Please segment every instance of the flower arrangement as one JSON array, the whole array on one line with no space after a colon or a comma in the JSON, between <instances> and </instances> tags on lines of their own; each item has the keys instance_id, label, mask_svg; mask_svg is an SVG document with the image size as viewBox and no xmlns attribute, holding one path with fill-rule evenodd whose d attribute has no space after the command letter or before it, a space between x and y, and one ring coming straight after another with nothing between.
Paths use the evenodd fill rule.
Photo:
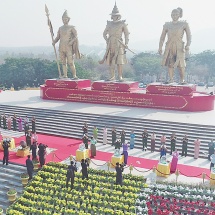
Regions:
<instances>
[{"instance_id":1,"label":"flower arrangement","mask_svg":"<svg viewBox=\"0 0 215 215\"><path fill-rule=\"evenodd\" d=\"M215 214L214 205L215 207L214 198L215 191L207 189L195 188L179 185L181 186L158 184L156 185L152 185L144 186L144 189L142 189L137 198L136 203L137 214L154 214L163 215L175 214L185 214L183 213L190 214Z\"/></svg>"},{"instance_id":2,"label":"flower arrangement","mask_svg":"<svg viewBox=\"0 0 215 215\"><path fill-rule=\"evenodd\" d=\"M67 215L74 214L79 215L98 214L111 215L113 214L120 215L124 214L135 215L135 204L137 195L140 191L141 183L143 187L143 177L139 177L125 174L125 186L115 185L115 173L102 170L89 169L89 177L88 181L82 180L82 175L78 171L75 178L74 189L66 188L66 179L67 165L58 163L50 162L41 169L34 178L32 182L26 187L21 197L12 205L8 209L8 214L10 215L15 210L24 214L29 212L36 215L43 214L47 215L52 214L62 214Z\"/></svg>"},{"instance_id":3,"label":"flower arrangement","mask_svg":"<svg viewBox=\"0 0 215 215\"><path fill-rule=\"evenodd\" d=\"M36 159L32 160L33 164L38 164L40 162Z\"/></svg>"},{"instance_id":4,"label":"flower arrangement","mask_svg":"<svg viewBox=\"0 0 215 215\"><path fill-rule=\"evenodd\" d=\"M22 173L20 176L21 178L28 179L29 177L27 173Z\"/></svg>"},{"instance_id":5,"label":"flower arrangement","mask_svg":"<svg viewBox=\"0 0 215 215\"><path fill-rule=\"evenodd\" d=\"M9 195L13 195L17 193L18 192L14 189L10 189L7 193Z\"/></svg>"},{"instance_id":6,"label":"flower arrangement","mask_svg":"<svg viewBox=\"0 0 215 215\"><path fill-rule=\"evenodd\" d=\"M10 189L7 193L8 199L10 202L14 202L16 199L16 195L17 193L15 189Z\"/></svg>"}]
</instances>

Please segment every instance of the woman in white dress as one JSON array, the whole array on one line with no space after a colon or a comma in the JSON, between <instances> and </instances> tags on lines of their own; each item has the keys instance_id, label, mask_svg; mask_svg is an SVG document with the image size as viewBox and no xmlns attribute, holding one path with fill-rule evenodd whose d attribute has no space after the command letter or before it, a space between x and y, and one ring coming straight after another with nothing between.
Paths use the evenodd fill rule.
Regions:
<instances>
[{"instance_id":1,"label":"woman in white dress","mask_svg":"<svg viewBox=\"0 0 215 215\"><path fill-rule=\"evenodd\" d=\"M197 138L194 142L194 158L197 159L198 159L199 155L200 145L201 143L199 139Z\"/></svg>"}]
</instances>

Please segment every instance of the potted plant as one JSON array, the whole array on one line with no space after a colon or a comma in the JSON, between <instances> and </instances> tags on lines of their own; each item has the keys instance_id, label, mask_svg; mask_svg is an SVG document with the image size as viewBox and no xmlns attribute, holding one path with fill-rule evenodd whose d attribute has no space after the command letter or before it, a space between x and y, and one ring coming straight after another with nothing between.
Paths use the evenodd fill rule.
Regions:
<instances>
[{"instance_id":1,"label":"potted plant","mask_svg":"<svg viewBox=\"0 0 215 215\"><path fill-rule=\"evenodd\" d=\"M10 189L7 193L8 199L11 203L12 202L16 200L17 191L14 189Z\"/></svg>"},{"instance_id":2,"label":"potted plant","mask_svg":"<svg viewBox=\"0 0 215 215\"><path fill-rule=\"evenodd\" d=\"M32 160L34 168L34 171L37 171L39 168L39 162L36 158L35 160Z\"/></svg>"},{"instance_id":3,"label":"potted plant","mask_svg":"<svg viewBox=\"0 0 215 215\"><path fill-rule=\"evenodd\" d=\"M0 206L0 215L2 215L3 214L3 210Z\"/></svg>"},{"instance_id":4,"label":"potted plant","mask_svg":"<svg viewBox=\"0 0 215 215\"><path fill-rule=\"evenodd\" d=\"M29 178L28 174L24 173L22 173L20 177L21 177L22 185L25 186L28 184L28 180Z\"/></svg>"}]
</instances>

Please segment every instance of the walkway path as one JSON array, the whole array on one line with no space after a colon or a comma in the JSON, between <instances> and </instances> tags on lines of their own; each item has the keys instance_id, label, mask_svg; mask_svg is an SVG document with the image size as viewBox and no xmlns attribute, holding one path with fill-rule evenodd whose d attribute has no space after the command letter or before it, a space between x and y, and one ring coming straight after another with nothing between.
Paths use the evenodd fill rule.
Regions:
<instances>
[{"instance_id":1,"label":"walkway path","mask_svg":"<svg viewBox=\"0 0 215 215\"><path fill-rule=\"evenodd\" d=\"M41 108L59 110L70 111L74 112L103 114L107 115L116 116L129 117L141 119L145 119L160 120L178 122L197 124L208 125L215 125L215 117L215 110L211 111L203 112L189 112L175 111L155 109L143 108L126 107L109 105L104 105L84 103L71 102L47 100L42 100L40 97L40 92L37 90L22 90L20 91L4 91L0 93L0 100L2 104L7 105L21 106L24 107Z\"/></svg>"}]
</instances>

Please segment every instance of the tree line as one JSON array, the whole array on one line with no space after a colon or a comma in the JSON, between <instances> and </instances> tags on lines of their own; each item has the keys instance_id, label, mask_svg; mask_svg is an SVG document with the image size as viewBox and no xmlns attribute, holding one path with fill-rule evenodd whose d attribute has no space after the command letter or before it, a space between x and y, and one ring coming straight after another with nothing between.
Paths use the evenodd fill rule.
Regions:
<instances>
[{"instance_id":1,"label":"tree line","mask_svg":"<svg viewBox=\"0 0 215 215\"><path fill-rule=\"evenodd\" d=\"M39 58L28 58L24 57L18 58L10 57L3 60L5 61L0 65L0 88L10 88L13 86L15 90L27 87L37 87L44 83L45 79L58 78L57 61ZM144 82L163 81L167 80L167 68L161 67L161 56L152 52L143 52L134 56L130 59L128 64L124 65L124 70L123 75L126 80L131 80ZM192 83L200 81L205 83L210 82L215 82L215 51L208 50L203 52L193 55L186 61L187 65L186 69L187 81ZM108 66L104 64L100 65L98 56L83 56L82 59L75 61L76 68L78 77L82 79L103 80L109 77ZM68 70L68 76L72 78L71 72ZM177 77L177 72L174 73Z\"/></svg>"}]
</instances>

